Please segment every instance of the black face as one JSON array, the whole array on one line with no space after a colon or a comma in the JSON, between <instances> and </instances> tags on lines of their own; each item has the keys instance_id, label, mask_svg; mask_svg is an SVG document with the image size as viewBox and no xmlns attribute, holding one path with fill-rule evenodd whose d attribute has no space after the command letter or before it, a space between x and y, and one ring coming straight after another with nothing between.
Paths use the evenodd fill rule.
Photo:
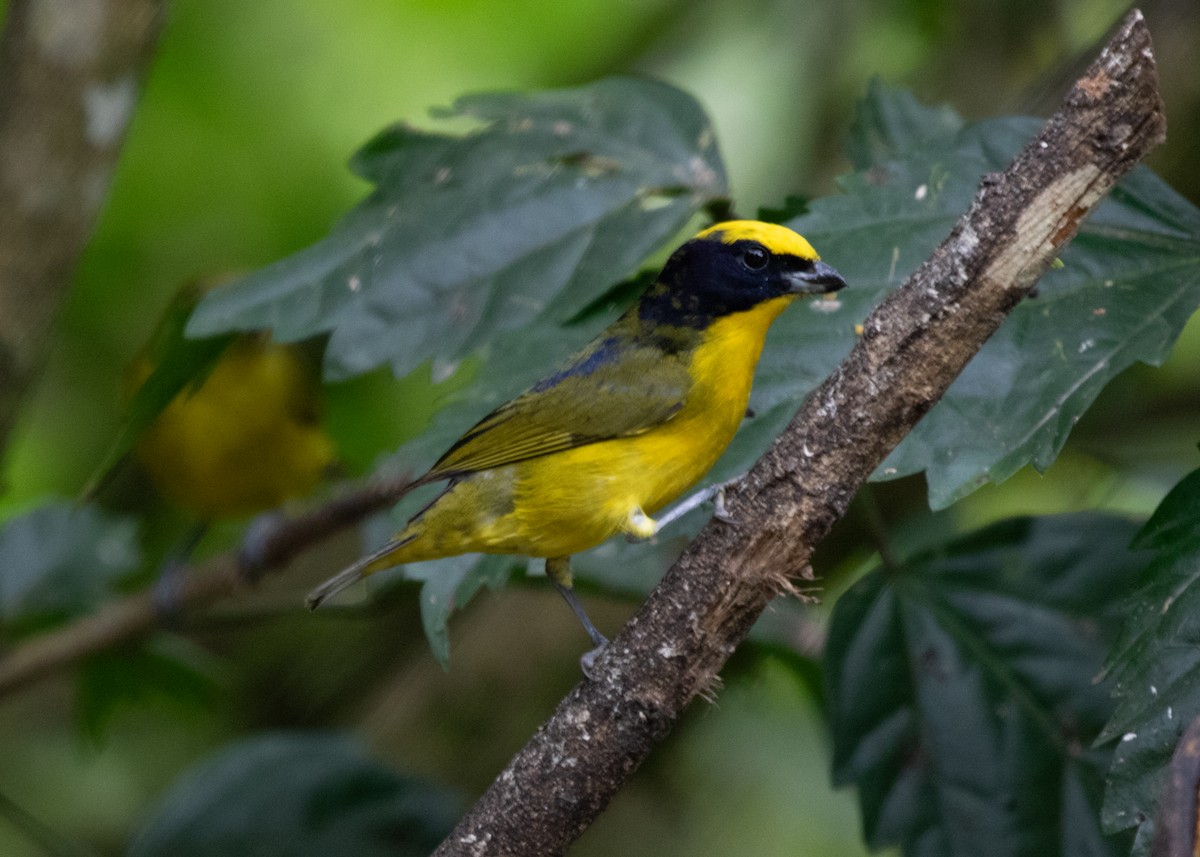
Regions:
<instances>
[{"instance_id":1,"label":"black face","mask_svg":"<svg viewBox=\"0 0 1200 857\"><path fill-rule=\"evenodd\" d=\"M822 262L787 254L774 254L756 240L742 240L729 244L715 239L694 239L681 246L670 258L655 283L639 303L640 317L679 326L704 327L715 318L750 309L761 302L786 295L817 294L842 288L846 283L832 268Z\"/></svg>"}]
</instances>

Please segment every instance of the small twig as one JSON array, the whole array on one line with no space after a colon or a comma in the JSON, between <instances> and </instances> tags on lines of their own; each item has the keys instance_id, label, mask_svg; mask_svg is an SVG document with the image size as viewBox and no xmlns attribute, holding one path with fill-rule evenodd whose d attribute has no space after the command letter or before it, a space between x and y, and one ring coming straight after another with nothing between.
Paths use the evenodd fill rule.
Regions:
<instances>
[{"instance_id":1,"label":"small twig","mask_svg":"<svg viewBox=\"0 0 1200 857\"><path fill-rule=\"evenodd\" d=\"M1043 130L1003 174L986 176L971 208L929 260L871 314L851 355L807 400L783 434L728 499L731 515L753 527L710 522L667 574L641 610L592 665L593 679L577 686L442 843L434 855L560 855L587 828L695 697L711 690L719 671L774 595L806 572L813 549L846 509L859 487L940 396L1041 275L1104 194L1166 135L1149 36L1140 12L1131 13Z\"/></svg>"},{"instance_id":2,"label":"small twig","mask_svg":"<svg viewBox=\"0 0 1200 857\"><path fill-rule=\"evenodd\" d=\"M0 659L0 697L65 668L87 656L117 644L142 637L160 627L161 618L151 592L143 592L106 604L93 614L55 631L34 637ZM379 479L361 489L344 494L315 509L291 518L278 520L268 532L260 533L253 576L281 568L297 556L335 533L391 505L407 490L412 481L408 474ZM183 571L184 580L177 598L180 618L245 589L249 575L235 552L228 552Z\"/></svg>"}]
</instances>

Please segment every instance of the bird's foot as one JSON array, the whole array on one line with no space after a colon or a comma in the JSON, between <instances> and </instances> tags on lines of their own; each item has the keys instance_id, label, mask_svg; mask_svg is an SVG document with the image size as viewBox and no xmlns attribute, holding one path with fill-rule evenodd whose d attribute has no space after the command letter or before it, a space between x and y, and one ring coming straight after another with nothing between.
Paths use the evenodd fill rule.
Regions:
<instances>
[{"instance_id":1,"label":"bird's foot","mask_svg":"<svg viewBox=\"0 0 1200 857\"><path fill-rule=\"evenodd\" d=\"M726 490L741 481L745 474L741 474L737 477L716 485L713 498L714 508L713 517L726 524L735 526L739 524L738 520L728 512L725 501L726 495Z\"/></svg>"},{"instance_id":2,"label":"bird's foot","mask_svg":"<svg viewBox=\"0 0 1200 857\"><path fill-rule=\"evenodd\" d=\"M607 648L608 642L606 638L600 635L600 642L594 648L583 654L580 658L580 664L581 670L586 678L591 681L597 681L597 675L594 670L595 661Z\"/></svg>"}]
</instances>

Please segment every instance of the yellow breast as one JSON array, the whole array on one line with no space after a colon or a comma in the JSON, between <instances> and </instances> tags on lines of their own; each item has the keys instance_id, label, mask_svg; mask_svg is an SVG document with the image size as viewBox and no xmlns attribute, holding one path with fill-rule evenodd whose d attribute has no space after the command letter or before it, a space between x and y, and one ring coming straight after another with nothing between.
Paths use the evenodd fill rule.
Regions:
<instances>
[{"instance_id":1,"label":"yellow breast","mask_svg":"<svg viewBox=\"0 0 1200 857\"><path fill-rule=\"evenodd\" d=\"M680 411L662 425L636 436L595 443L476 473L458 480L396 536L396 547L367 571L467 552L510 553L538 557L566 556L591 548L626 528L632 510L654 514L693 486L722 454L744 418L755 369L769 325L791 302L791 296L765 302L750 310L714 321L706 330L689 363L690 388Z\"/></svg>"},{"instance_id":2,"label":"yellow breast","mask_svg":"<svg viewBox=\"0 0 1200 857\"><path fill-rule=\"evenodd\" d=\"M534 556L568 555L592 547L623 529L632 510L639 508L652 515L687 491L709 470L732 440L745 414L755 370L769 324L793 301L790 296L767 301L750 310L713 321L693 354L689 369L693 384L682 409L663 425L638 436L601 442L517 464L512 516L519 552Z\"/></svg>"}]
</instances>

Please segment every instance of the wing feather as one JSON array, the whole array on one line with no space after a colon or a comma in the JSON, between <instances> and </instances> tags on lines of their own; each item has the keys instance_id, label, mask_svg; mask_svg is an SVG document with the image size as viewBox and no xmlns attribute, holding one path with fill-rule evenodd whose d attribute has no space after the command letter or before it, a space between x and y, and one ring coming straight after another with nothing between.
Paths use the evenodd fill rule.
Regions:
<instances>
[{"instance_id":1,"label":"wing feather","mask_svg":"<svg viewBox=\"0 0 1200 857\"><path fill-rule=\"evenodd\" d=\"M610 439L639 435L667 422L683 407L691 382L683 354L666 354L662 348L623 337L609 336L598 339L568 360L559 370L483 418L443 455L422 481L430 481L486 470Z\"/></svg>"}]
</instances>

